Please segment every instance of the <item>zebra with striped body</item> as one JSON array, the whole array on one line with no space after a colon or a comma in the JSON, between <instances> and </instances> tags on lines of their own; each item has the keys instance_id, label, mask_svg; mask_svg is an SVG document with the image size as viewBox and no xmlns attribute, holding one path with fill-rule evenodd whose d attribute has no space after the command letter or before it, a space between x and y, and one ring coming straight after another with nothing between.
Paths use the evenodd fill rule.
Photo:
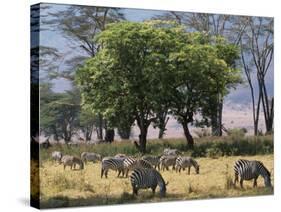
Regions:
<instances>
[{"instance_id":1,"label":"zebra with striped body","mask_svg":"<svg viewBox=\"0 0 281 212\"><path fill-rule=\"evenodd\" d=\"M137 168L143 168L148 169L146 168L150 169L154 167L147 161L142 159L137 159L132 157L128 157L124 160L125 174L126 172L125 176L128 177L128 172Z\"/></svg>"},{"instance_id":2,"label":"zebra with striped body","mask_svg":"<svg viewBox=\"0 0 281 212\"><path fill-rule=\"evenodd\" d=\"M160 166L162 171L166 170L164 169L169 170L169 166L172 166L173 171L175 168L177 156L173 155L163 155L162 157L161 155L160 162Z\"/></svg>"},{"instance_id":3,"label":"zebra with striped body","mask_svg":"<svg viewBox=\"0 0 281 212\"><path fill-rule=\"evenodd\" d=\"M51 156L53 160L59 162L60 163L63 156L61 152L57 151L55 151L51 153Z\"/></svg>"},{"instance_id":4,"label":"zebra with striped body","mask_svg":"<svg viewBox=\"0 0 281 212\"><path fill-rule=\"evenodd\" d=\"M235 162L234 169L235 178L234 182L235 186L237 181L238 183L238 177L240 177L240 187L243 188L243 181L246 180L250 180L254 179L253 187L256 187L257 185L257 180L260 174L264 179L264 182L266 187L271 187L271 180L270 173L267 169L263 164L262 162L254 160L252 161L247 160L243 159L239 159L239 160Z\"/></svg>"},{"instance_id":5,"label":"zebra with striped body","mask_svg":"<svg viewBox=\"0 0 281 212\"><path fill-rule=\"evenodd\" d=\"M178 157L176 160L176 166L175 164L176 172L180 172L182 168L184 171L186 167L187 169L188 167L188 175L190 175L190 169L192 165L195 168L196 174L199 174L199 166L197 162L193 158L189 157Z\"/></svg>"},{"instance_id":6,"label":"zebra with striped body","mask_svg":"<svg viewBox=\"0 0 281 212\"><path fill-rule=\"evenodd\" d=\"M89 161L90 161L94 163L97 161L101 161L101 157L102 158L100 154L89 152L82 152L81 154L81 158L84 163L86 164L88 160Z\"/></svg>"},{"instance_id":7,"label":"zebra with striped body","mask_svg":"<svg viewBox=\"0 0 281 212\"><path fill-rule=\"evenodd\" d=\"M163 152L163 155L170 156L168 155L173 156L181 155L181 152L179 150L175 149L165 148Z\"/></svg>"},{"instance_id":8,"label":"zebra with striped body","mask_svg":"<svg viewBox=\"0 0 281 212\"><path fill-rule=\"evenodd\" d=\"M124 176L124 160L119 158L110 157L106 157L102 160L101 167L101 178L102 178L104 174L107 179L108 173L108 172L110 169L113 170L118 171L118 173L117 177L119 177L122 172L122 176Z\"/></svg>"},{"instance_id":9,"label":"zebra with striped body","mask_svg":"<svg viewBox=\"0 0 281 212\"><path fill-rule=\"evenodd\" d=\"M118 158L124 158L124 159L128 157L124 154L120 153L117 154L113 157Z\"/></svg>"},{"instance_id":10,"label":"zebra with striped body","mask_svg":"<svg viewBox=\"0 0 281 212\"><path fill-rule=\"evenodd\" d=\"M76 169L76 165L79 165L79 169L84 169L84 165L82 160L78 157L69 155L64 155L61 159L61 163L63 163L64 169L64 171L66 167L69 166L70 166L71 169Z\"/></svg>"},{"instance_id":11,"label":"zebra with striped body","mask_svg":"<svg viewBox=\"0 0 281 212\"><path fill-rule=\"evenodd\" d=\"M154 165L155 170L157 168L159 171L160 169L160 157L162 156L158 156L146 155L148 156L144 156L140 159L142 159L149 162L153 167Z\"/></svg>"},{"instance_id":12,"label":"zebra with striped body","mask_svg":"<svg viewBox=\"0 0 281 212\"><path fill-rule=\"evenodd\" d=\"M166 187L168 183L166 183L161 175L157 170L153 169L149 169L137 168L132 173L130 177L130 179L133 191L133 195L138 195L138 190L140 189L144 189L151 188L153 193L154 194L155 194L155 190L157 186L158 185L160 189L160 196L163 197L165 196L166 192Z\"/></svg>"}]
</instances>

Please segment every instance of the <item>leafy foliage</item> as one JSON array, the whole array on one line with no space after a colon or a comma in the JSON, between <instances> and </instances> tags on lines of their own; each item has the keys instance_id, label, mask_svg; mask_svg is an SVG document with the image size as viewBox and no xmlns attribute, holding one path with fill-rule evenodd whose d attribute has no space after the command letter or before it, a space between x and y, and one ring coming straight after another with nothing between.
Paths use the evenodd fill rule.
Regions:
<instances>
[{"instance_id":1,"label":"leafy foliage","mask_svg":"<svg viewBox=\"0 0 281 212\"><path fill-rule=\"evenodd\" d=\"M189 144L193 145L192 137L188 130L188 123L192 122L195 113L208 110L209 98L216 98L218 92L223 96L227 94L227 89L239 80L239 70L232 68L233 62L237 56L237 49L233 46L228 44L221 38L213 38L203 33L189 33L173 22L152 21L141 23L122 22L108 25L106 29L95 40L103 47L95 57L90 59L79 70L76 77L82 96L83 104L87 104L95 111L103 114L106 118L115 117L122 120L124 113L135 119L140 130L140 143L141 151L145 151L147 129L151 122L157 122L157 115L165 108L169 108L169 112L182 124ZM120 110L122 115L118 116Z\"/></svg>"},{"instance_id":2,"label":"leafy foliage","mask_svg":"<svg viewBox=\"0 0 281 212\"><path fill-rule=\"evenodd\" d=\"M72 136L75 132L75 130L79 123L78 114L80 110L80 98L77 90L69 91L65 93L54 93L51 89L51 84L41 84L40 92L41 96L40 103L40 121L41 125L40 126L42 131L47 135L54 135L55 139L63 138L66 142L70 141Z\"/></svg>"}]
</instances>

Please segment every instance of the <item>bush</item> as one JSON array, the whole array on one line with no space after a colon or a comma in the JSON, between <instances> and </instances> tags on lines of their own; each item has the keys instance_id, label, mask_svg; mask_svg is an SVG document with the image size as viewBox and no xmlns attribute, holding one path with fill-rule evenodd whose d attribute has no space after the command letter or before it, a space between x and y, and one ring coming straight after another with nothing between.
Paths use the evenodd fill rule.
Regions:
<instances>
[{"instance_id":1,"label":"bush","mask_svg":"<svg viewBox=\"0 0 281 212\"><path fill-rule=\"evenodd\" d=\"M215 159L219 157L223 156L223 154L221 150L215 146L212 147L206 150L206 156L211 158Z\"/></svg>"},{"instance_id":2,"label":"bush","mask_svg":"<svg viewBox=\"0 0 281 212\"><path fill-rule=\"evenodd\" d=\"M247 133L247 129L245 128L233 128L235 129L228 130L228 134L231 140L234 141L239 141L244 138L246 133Z\"/></svg>"}]
</instances>

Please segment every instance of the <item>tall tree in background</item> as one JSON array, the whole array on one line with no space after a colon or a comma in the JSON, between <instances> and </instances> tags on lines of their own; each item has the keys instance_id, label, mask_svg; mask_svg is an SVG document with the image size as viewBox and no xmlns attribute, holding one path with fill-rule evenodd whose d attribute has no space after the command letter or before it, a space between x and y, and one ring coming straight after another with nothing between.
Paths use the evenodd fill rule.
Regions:
<instances>
[{"instance_id":1,"label":"tall tree in background","mask_svg":"<svg viewBox=\"0 0 281 212\"><path fill-rule=\"evenodd\" d=\"M157 23L137 23L123 22L108 26L106 30L99 35L98 41L103 47L95 57L87 61L83 68L79 69L77 75L77 79L84 103L89 104L96 110L100 111L105 117L110 117L115 116L122 119L123 114L118 111L127 111L136 123L140 131L138 149L145 154L148 129L151 123L155 121L158 107L163 96L169 96L165 93L167 88L169 77L167 74L168 69L167 60L168 54L174 46L175 38L178 28L171 28L164 29L157 27Z\"/></svg>"},{"instance_id":2,"label":"tall tree in background","mask_svg":"<svg viewBox=\"0 0 281 212\"><path fill-rule=\"evenodd\" d=\"M97 119L96 114L93 113L90 109L82 107L79 116L80 116L79 118L80 128L84 135L86 141L90 141L92 137L92 134L95 129L97 123Z\"/></svg>"},{"instance_id":3,"label":"tall tree in background","mask_svg":"<svg viewBox=\"0 0 281 212\"><path fill-rule=\"evenodd\" d=\"M258 133L259 117L260 111L260 107L262 107L264 113L264 117L266 129L266 133L271 133L273 129L274 105L274 101L273 97L269 97L266 84L266 76L273 60L273 18L247 17L239 17L237 24L239 26L244 26L243 36L240 41L241 51L241 57L242 63L247 79L250 88L251 94L253 115L254 127L254 132L256 136ZM258 93L256 94L254 89L255 83L252 76L254 73L256 76L258 87Z\"/></svg>"},{"instance_id":4,"label":"tall tree in background","mask_svg":"<svg viewBox=\"0 0 281 212\"><path fill-rule=\"evenodd\" d=\"M189 31L196 31L205 33L211 36L222 36L228 40L231 44L238 45L242 35L243 28L234 32L232 28L235 17L230 15L211 14L203 13L195 13L173 12L168 12L163 15L157 16L155 17L156 19L173 20L185 27ZM208 109L208 114L205 110L205 115L209 114L207 121L210 119L210 123L209 123L212 128L212 135L222 136L222 119L223 103L223 99L220 95L220 92L217 93L217 98L210 98L209 103L213 105L213 107ZM234 68L235 64L232 60L230 64L231 64Z\"/></svg>"},{"instance_id":5,"label":"tall tree in background","mask_svg":"<svg viewBox=\"0 0 281 212\"><path fill-rule=\"evenodd\" d=\"M79 117L78 115L80 111L80 102L79 93L73 91L69 91L64 93L54 93L51 89L51 84L41 84L40 91L41 96L40 101L40 107L41 111L40 116L40 121L42 129L45 135L49 136L54 135L54 139L58 141L61 137L67 143L71 141L72 136L76 133L76 131L79 126Z\"/></svg>"},{"instance_id":6,"label":"tall tree in background","mask_svg":"<svg viewBox=\"0 0 281 212\"><path fill-rule=\"evenodd\" d=\"M207 36L197 33L188 33L178 25L172 22L152 21L154 22L136 23L124 22L112 25L100 35L98 40L103 46L99 53L85 64L77 73L77 81L82 94L83 103L88 104L95 110L100 111L106 118L115 115L120 117L119 111L126 111L132 114L140 130L139 141L139 148L141 152L146 152L146 140L148 128L152 122L156 122L161 109L158 105L165 105L183 127L188 147L193 148L193 139L189 131L189 124L193 122L193 115L199 111L206 96L214 95L210 93L216 85L224 96L227 84L235 82L239 70L231 68L221 56L223 53L219 46L212 45ZM226 44L225 50L235 51L235 47ZM220 81L215 81L216 76Z\"/></svg>"},{"instance_id":7,"label":"tall tree in background","mask_svg":"<svg viewBox=\"0 0 281 212\"><path fill-rule=\"evenodd\" d=\"M70 47L76 54L71 54L71 58L65 59L65 63L68 67L62 71L54 71L48 73L51 78L63 78L73 83L75 72L79 66L87 59L95 56L98 51L100 47L94 40L94 38L97 34L105 29L106 24L119 21L124 19L123 14L119 12L119 8L92 7L78 6L65 6L57 11L48 12L49 17L43 20L43 24L52 28L60 29L58 30L71 42ZM92 120L97 120L96 124L98 127L97 131L97 135L98 139L103 139L103 131L104 121L101 114L97 114Z\"/></svg>"},{"instance_id":8,"label":"tall tree in background","mask_svg":"<svg viewBox=\"0 0 281 212\"><path fill-rule=\"evenodd\" d=\"M227 59L232 60L238 55L237 48L233 45L231 45L221 38L213 37L214 41L211 41L209 36L203 33L191 33L187 42L186 46L176 53L174 53L172 58L170 59L173 64L175 76L175 81L171 98L173 99L172 104L171 111L183 128L185 136L188 142L188 146L192 149L194 141L189 129L189 124L193 124L195 113L201 113L204 119L212 114L214 104L210 104L210 101L217 103L219 98L223 99L228 93L228 89L240 82L240 74L239 70L232 67ZM209 113L205 111L211 111Z\"/></svg>"}]
</instances>

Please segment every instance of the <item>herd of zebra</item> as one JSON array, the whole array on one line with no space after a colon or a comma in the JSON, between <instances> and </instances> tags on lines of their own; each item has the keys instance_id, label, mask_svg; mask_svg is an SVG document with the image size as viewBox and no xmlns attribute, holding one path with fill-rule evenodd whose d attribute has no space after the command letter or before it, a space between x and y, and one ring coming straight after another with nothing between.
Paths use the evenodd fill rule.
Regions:
<instances>
[{"instance_id":1,"label":"herd of zebra","mask_svg":"<svg viewBox=\"0 0 281 212\"><path fill-rule=\"evenodd\" d=\"M134 195L137 195L139 189L151 188L154 195L157 185L160 189L160 195L161 197L165 196L167 184L160 173L160 171L169 170L170 167L178 172L187 168L189 175L191 167L194 167L196 174L199 174L199 165L197 161L191 157L186 156L182 156L180 152L176 149L164 149L163 154L160 156L147 155L140 158L131 157L124 154L118 154L112 157L106 157L102 158L100 154L89 152L83 152L80 157L68 155L63 155L59 151L52 152L51 158L63 165L64 169L69 165L71 169L75 169L77 164L80 169L84 169L84 164L90 161L94 163L100 161L101 163L101 178L106 177L107 179L109 170L113 170L118 172L117 176L119 178L122 173L122 177L128 177L128 173L131 172L130 179ZM238 159L234 165L234 174L235 178L234 183L235 184L240 180L240 185L243 189L243 180L254 180L253 188L257 186L257 180L259 176L263 176L265 186L272 187L271 182L271 175L267 168L263 164L262 162L256 160L252 161L243 159Z\"/></svg>"}]
</instances>

